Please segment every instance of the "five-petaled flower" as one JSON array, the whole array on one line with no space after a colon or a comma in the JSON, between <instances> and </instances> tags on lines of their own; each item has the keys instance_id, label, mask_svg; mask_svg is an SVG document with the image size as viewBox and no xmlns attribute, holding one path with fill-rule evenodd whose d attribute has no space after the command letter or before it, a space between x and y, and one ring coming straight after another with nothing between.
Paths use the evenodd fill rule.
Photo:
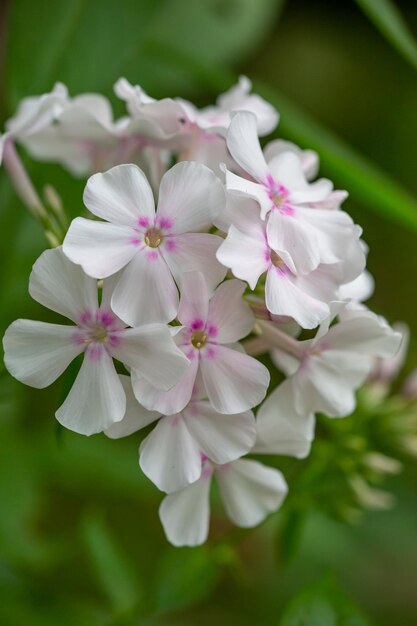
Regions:
<instances>
[{"instance_id":1,"label":"five-petaled flower","mask_svg":"<svg viewBox=\"0 0 417 626\"><path fill-rule=\"evenodd\" d=\"M42 388L48 386L58 378L76 356L83 353L84 357L80 370L67 398L56 413L57 420L67 428L86 435L101 432L124 417L126 406L126 397L112 358L121 362L164 390L171 388L188 368L189 364L182 351L177 348L166 324L151 324L129 329L115 314L110 306L112 283L104 281L102 300L98 302L97 281L85 275L81 268L70 262L63 253L61 248L44 252L35 264L30 279L29 290L33 298L50 309L72 320L76 325L72 326L25 320L18 320L9 327L4 337L5 364L15 378L33 387Z\"/></svg>"}]
</instances>

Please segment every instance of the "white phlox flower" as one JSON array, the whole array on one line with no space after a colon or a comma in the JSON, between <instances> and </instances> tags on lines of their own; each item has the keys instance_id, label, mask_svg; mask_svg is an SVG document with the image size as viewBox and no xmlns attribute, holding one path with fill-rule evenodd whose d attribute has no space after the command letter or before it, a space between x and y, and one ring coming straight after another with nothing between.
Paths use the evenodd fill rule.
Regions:
<instances>
[{"instance_id":1,"label":"white phlox flower","mask_svg":"<svg viewBox=\"0 0 417 626\"><path fill-rule=\"evenodd\" d=\"M282 474L277 470L264 465L254 460L240 459L228 464L218 465L203 457L203 466L200 479L179 492L167 495L161 504L159 514L166 535L169 541L176 546L195 546L204 543L208 537L210 514L210 488L213 475L215 475L226 514L235 525L244 528L254 527L264 520L267 515L279 509L289 489Z\"/></svg>"},{"instance_id":2,"label":"white phlox flower","mask_svg":"<svg viewBox=\"0 0 417 626\"><path fill-rule=\"evenodd\" d=\"M348 271L344 277L344 283L354 279L364 269L365 259L359 241L361 230L355 226L349 215L341 210L329 210L327 206L321 209L318 203L326 202L333 190L333 185L328 179L321 179L311 183L306 180L301 155L292 149L278 152L268 164L261 149L257 135L256 118L251 112L239 112L234 115L227 134L227 145L233 158L248 175L250 180L226 171L226 186L230 192L252 198L259 204L261 220L266 220L266 228L269 244L292 270L304 276L318 268L320 264L346 263L346 258L352 255L352 244L356 242L355 256L359 259L359 272L355 266L353 276Z\"/></svg>"},{"instance_id":3,"label":"white phlox flower","mask_svg":"<svg viewBox=\"0 0 417 626\"><path fill-rule=\"evenodd\" d=\"M29 290L32 297L43 305L73 321L75 325L64 325L25 320L17 320L7 329L3 341L5 355L5 364L10 373L21 382L37 388L44 388L54 382L78 355L84 355L81 367L74 383L65 401L56 413L57 420L64 426L76 432L87 435L103 431L124 418L126 407L126 396L113 362L115 358L133 370L139 370L144 377L166 390L173 386L190 365L182 351L177 348L166 324L150 324L135 328L128 328L115 314L110 306L112 281L104 281L102 300L98 301L97 281L85 275L80 267L70 262L60 248L45 251L35 263L30 279Z\"/></svg>"},{"instance_id":4,"label":"white phlox flower","mask_svg":"<svg viewBox=\"0 0 417 626\"><path fill-rule=\"evenodd\" d=\"M300 342L294 341L294 348L291 354L276 349L271 353L275 363L288 377L285 383L285 393L291 395L294 411L300 416L307 416L319 412L331 417L342 417L352 413L356 405L355 392L364 382L371 370L375 358L392 358L398 352L403 336L391 328L384 319L367 310L357 310L330 327L331 320L345 307L345 303L333 303L332 314L319 328L314 339ZM273 322L260 321L259 324L268 332L273 346ZM270 396L281 397L282 390L277 389Z\"/></svg>"},{"instance_id":5,"label":"white phlox flower","mask_svg":"<svg viewBox=\"0 0 417 626\"><path fill-rule=\"evenodd\" d=\"M192 102L179 98L165 98L159 101L147 95L139 85L132 86L126 79L120 79L115 86L116 95L125 101L131 120L128 129L130 136L139 133L143 136L153 135L155 139L164 139L164 145L178 153L178 160L188 160L197 161L210 167L215 173L219 173L219 164L225 161L232 170L236 169L236 165L230 157L226 146L225 137L233 113L237 111L251 111L256 117L257 133L261 136L271 133L278 124L279 116L275 108L258 95L250 93L252 86L248 78L241 76L237 84L219 96L215 105L199 109Z\"/></svg>"},{"instance_id":6,"label":"white phlox flower","mask_svg":"<svg viewBox=\"0 0 417 626\"><path fill-rule=\"evenodd\" d=\"M258 410L256 420L257 439L252 452L258 454L275 454L293 456L301 459L308 456L314 436L315 418L313 412L299 415L294 408L293 396L289 381L285 381L271 393Z\"/></svg>"},{"instance_id":7,"label":"white phlox flower","mask_svg":"<svg viewBox=\"0 0 417 626\"><path fill-rule=\"evenodd\" d=\"M253 314L242 298L245 284L235 279L224 282L211 295L201 272L193 271L183 273L181 280L181 298L178 313L178 319L181 325L174 339L179 348L190 361L190 365L177 384L168 391L162 393L149 381L136 372L131 374L133 389L138 401L150 410L157 410L165 414L174 414L181 411L190 401L196 381L201 383L204 397L208 398L213 408L219 413L232 414L244 412L258 405L264 399L269 383L270 376L267 368L257 360L246 354L240 344L236 343L251 332L254 322Z\"/></svg>"},{"instance_id":8,"label":"white phlox flower","mask_svg":"<svg viewBox=\"0 0 417 626\"><path fill-rule=\"evenodd\" d=\"M251 289L255 288L261 276L266 273L265 290L265 301L267 309L274 315L288 316L294 319L304 328L314 328L330 314L329 303L335 299L340 284L345 282L345 275L352 271L347 258L346 263L338 262L318 265L314 270L306 274L298 272L290 255L284 255L270 240L266 224L259 215L257 203L249 198L239 198L229 195L226 211L216 219L216 225L228 233L226 238L217 251L217 258L224 265L230 268L236 277L247 281ZM355 273L361 266L357 267L356 258L353 263Z\"/></svg>"},{"instance_id":9,"label":"white phlox flower","mask_svg":"<svg viewBox=\"0 0 417 626\"><path fill-rule=\"evenodd\" d=\"M38 96L27 97L22 100L17 110L15 115L6 122L6 133L0 137L0 164L1 162L5 145L8 140L24 144L31 139L42 134L44 130L50 128L55 120L58 118L62 111L66 109L69 104L68 93L66 87L61 83L56 83L51 92Z\"/></svg>"},{"instance_id":10,"label":"white phlox flower","mask_svg":"<svg viewBox=\"0 0 417 626\"><path fill-rule=\"evenodd\" d=\"M218 285L227 271L216 259L215 253L222 240L218 236L198 231L212 222L217 212L222 210L225 202L223 186L211 170L200 164L188 162L175 165L165 174L160 185L158 204L156 211L152 190L143 172L134 165L119 165L102 174L96 174L89 179L84 194L84 202L92 213L106 222L78 217L72 222L63 245L64 252L74 262L81 265L86 273L96 278L104 278L121 271L112 298L112 306L117 315L130 325L154 321L169 322L176 317L179 302L176 282L183 271L201 270L211 287Z\"/></svg>"},{"instance_id":11,"label":"white phlox flower","mask_svg":"<svg viewBox=\"0 0 417 626\"><path fill-rule=\"evenodd\" d=\"M167 493L179 491L200 478L202 471L202 457L210 457L216 464L224 464L236 460L250 451L255 442L256 435L254 414L250 411L233 415L224 415L217 412L198 393L194 393L189 403L181 412L166 416L154 411L148 411L138 403L133 394L130 379L125 376L121 378L127 394L127 409L123 420L111 426L106 432L109 437L118 438L126 436L157 420L156 426L142 442L140 448L140 466L144 473L161 490Z\"/></svg>"}]
</instances>

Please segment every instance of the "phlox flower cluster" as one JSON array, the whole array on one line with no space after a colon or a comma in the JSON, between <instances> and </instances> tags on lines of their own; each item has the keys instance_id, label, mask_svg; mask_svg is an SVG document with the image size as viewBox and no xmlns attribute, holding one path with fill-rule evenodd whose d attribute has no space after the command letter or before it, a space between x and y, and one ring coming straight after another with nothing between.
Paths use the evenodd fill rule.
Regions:
<instances>
[{"instance_id":1,"label":"phlox flower cluster","mask_svg":"<svg viewBox=\"0 0 417 626\"><path fill-rule=\"evenodd\" d=\"M140 469L166 495L160 506L160 518L167 537L175 545L198 545L206 540L209 530L211 481L215 478L227 517L239 527L253 527L282 505L288 489L283 473L245 455L289 455L300 459L308 455L314 438L316 412L337 419L353 413L356 391L368 376L376 360L395 357L402 336L361 303L372 292L372 279L366 271L366 251L361 229L341 207L348 193L334 189L330 180L318 178L318 155L279 138L262 147L259 138L275 130L280 116L270 104L251 91L250 81L243 77L213 105L201 110L179 97L156 100L123 78L115 84L115 94L126 103L126 116L115 120L108 100L97 93L70 97L65 86L58 83L49 94L24 100L0 139L3 160L22 198L28 198L29 185L18 159L16 144L24 147L34 159L59 163L75 176L87 178L83 201L91 215L73 219L61 245L45 251L34 264L28 291L37 302L71 321L67 325L19 319L11 324L4 337L5 363L12 376L38 389L52 384L80 354L80 368L68 396L55 414L63 427L84 435L104 432L110 438L122 438L146 427L139 451ZM258 356L269 352L274 370L270 372ZM271 373L276 381L275 368L282 373L281 383L270 390Z\"/></svg>"}]
</instances>

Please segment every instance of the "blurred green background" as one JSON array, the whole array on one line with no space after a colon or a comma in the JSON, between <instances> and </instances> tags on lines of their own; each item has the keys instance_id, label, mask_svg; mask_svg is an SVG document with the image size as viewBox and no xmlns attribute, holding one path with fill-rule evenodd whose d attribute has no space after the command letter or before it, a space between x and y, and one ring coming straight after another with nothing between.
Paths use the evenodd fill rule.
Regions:
<instances>
[{"instance_id":1,"label":"blurred green background","mask_svg":"<svg viewBox=\"0 0 417 626\"><path fill-rule=\"evenodd\" d=\"M161 495L139 471L137 461L138 436L111 442L102 435L87 439L57 428L53 413L70 385L71 373L45 391L27 389L2 371L0 381L0 624L6 626L230 625L333 626L411 626L417 623L416 463L406 463L403 473L386 483L398 502L389 512L367 512L355 526L342 523L326 513L313 496L303 523L285 519L285 509L251 532L232 529L215 503L210 542L200 549L174 549L166 543L157 515ZM417 48L386 0L333 2L300 0L46 0L3 0L0 6L0 121L12 115L21 97L50 90L56 80L66 82L72 95L85 91L99 91L111 97L119 115L123 107L112 98L112 84L122 74L155 97L182 96L205 106L244 72L254 81L255 89L279 108L282 119L277 134L318 150L322 159L321 173L352 193L345 207L364 228L364 237L370 247L369 266L378 286L370 305L392 321L405 320L417 338L416 292L417 258ZM42 230L26 212L0 170L1 332L16 316L47 320L48 313L30 299L26 289L31 266L46 245ZM35 164L22 155L38 189L51 182L59 192L70 215L79 214L84 181L75 181L58 166ZM417 5L413 0L397 3L411 32L417 33ZM270 460L286 472L290 486L297 462ZM417 365L417 343L413 340L405 370ZM325 479L332 486L333 476L331 465ZM377 9L376 23L368 18Z\"/></svg>"}]
</instances>

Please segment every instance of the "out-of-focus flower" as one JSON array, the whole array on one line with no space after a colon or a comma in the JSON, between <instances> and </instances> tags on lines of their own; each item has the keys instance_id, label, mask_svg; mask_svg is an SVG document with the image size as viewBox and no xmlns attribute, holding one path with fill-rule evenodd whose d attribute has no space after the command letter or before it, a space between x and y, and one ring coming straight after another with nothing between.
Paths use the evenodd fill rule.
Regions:
<instances>
[{"instance_id":1,"label":"out-of-focus flower","mask_svg":"<svg viewBox=\"0 0 417 626\"><path fill-rule=\"evenodd\" d=\"M398 352L402 337L400 333L394 331L384 319L365 309L329 327L334 315L322 323L314 339L300 342L287 338L292 347L292 353L278 349L272 352L274 362L288 377L285 390L291 395L295 412L302 417L319 411L330 417L340 417L348 415L355 409L355 391L364 381L369 374L375 357L390 358ZM280 331L274 330L274 322L258 320L257 324L265 331L273 343L275 331L275 346L280 341L281 335ZM333 315L343 307L342 302L334 306ZM277 390L270 396L279 395Z\"/></svg>"},{"instance_id":2,"label":"out-of-focus flower","mask_svg":"<svg viewBox=\"0 0 417 626\"><path fill-rule=\"evenodd\" d=\"M67 107L69 103L67 88L61 83L56 83L51 92L38 96L33 96L23 99L20 104L15 115L6 122L6 131L4 135L0 137L0 164L1 162L4 148L6 141L12 141L24 143L34 137L38 136L47 128L51 127L52 124Z\"/></svg>"},{"instance_id":3,"label":"out-of-focus flower","mask_svg":"<svg viewBox=\"0 0 417 626\"><path fill-rule=\"evenodd\" d=\"M277 470L263 465L256 461L240 459L226 465L217 465L204 458L201 478L183 490L166 496L160 507L160 517L168 540L176 546L195 546L204 543L208 535L210 513L209 496L212 476L215 474L219 488L221 498L227 515L235 525L245 528L256 526L270 513L278 509L286 496L288 488L283 475Z\"/></svg>"}]
</instances>

